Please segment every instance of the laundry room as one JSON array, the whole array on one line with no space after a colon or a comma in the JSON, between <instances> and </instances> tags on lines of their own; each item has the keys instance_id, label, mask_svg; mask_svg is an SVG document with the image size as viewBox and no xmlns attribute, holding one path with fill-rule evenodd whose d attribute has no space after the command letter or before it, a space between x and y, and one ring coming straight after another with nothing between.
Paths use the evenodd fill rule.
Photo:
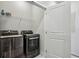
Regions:
<instances>
[{"instance_id":1,"label":"laundry room","mask_svg":"<svg viewBox=\"0 0 79 59\"><path fill-rule=\"evenodd\" d=\"M79 58L79 46L78 48L79 42L78 36L79 28L78 23L79 23L78 19L79 13L79 2L75 1L0 1L0 58Z\"/></svg>"}]
</instances>

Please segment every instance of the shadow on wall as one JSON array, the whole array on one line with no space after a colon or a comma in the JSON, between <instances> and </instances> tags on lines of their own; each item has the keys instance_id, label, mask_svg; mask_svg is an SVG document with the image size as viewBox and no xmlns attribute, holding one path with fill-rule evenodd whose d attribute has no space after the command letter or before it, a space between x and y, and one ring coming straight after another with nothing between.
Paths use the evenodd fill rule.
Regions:
<instances>
[{"instance_id":1,"label":"shadow on wall","mask_svg":"<svg viewBox=\"0 0 79 59\"><path fill-rule=\"evenodd\" d=\"M44 18L43 20L44 16L44 12L45 10L34 5L32 6L33 10L32 8L33 16L33 29L34 33L39 33L40 35L40 49L42 56L44 53Z\"/></svg>"}]
</instances>

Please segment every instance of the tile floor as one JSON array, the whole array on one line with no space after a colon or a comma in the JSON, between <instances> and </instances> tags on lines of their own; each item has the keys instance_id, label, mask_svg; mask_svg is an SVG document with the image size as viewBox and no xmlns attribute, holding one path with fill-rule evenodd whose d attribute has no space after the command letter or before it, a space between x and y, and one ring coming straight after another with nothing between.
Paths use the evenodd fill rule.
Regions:
<instances>
[{"instance_id":1,"label":"tile floor","mask_svg":"<svg viewBox=\"0 0 79 59\"><path fill-rule=\"evenodd\" d=\"M46 58L44 56L40 55L37 56L37 57L34 58ZM71 58L79 58L79 57L77 57L73 55L71 55Z\"/></svg>"},{"instance_id":2,"label":"tile floor","mask_svg":"<svg viewBox=\"0 0 79 59\"><path fill-rule=\"evenodd\" d=\"M40 55L39 55L34 58L46 58L44 56Z\"/></svg>"}]
</instances>

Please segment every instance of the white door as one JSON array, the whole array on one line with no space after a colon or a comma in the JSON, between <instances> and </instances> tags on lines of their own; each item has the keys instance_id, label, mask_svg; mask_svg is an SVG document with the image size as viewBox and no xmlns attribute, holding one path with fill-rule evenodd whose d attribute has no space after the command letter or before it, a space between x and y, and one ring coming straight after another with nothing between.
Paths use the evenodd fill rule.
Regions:
<instances>
[{"instance_id":1,"label":"white door","mask_svg":"<svg viewBox=\"0 0 79 59\"><path fill-rule=\"evenodd\" d=\"M44 22L45 26L44 24L45 28L44 27L45 32L45 51L46 57L70 57L70 51L71 53L70 48L70 43L71 45L70 40L70 35L71 31L70 26L70 19L71 21L70 16L70 2L64 2L62 3L57 5L53 7L53 6L50 7L46 10L44 20L45 24Z\"/></svg>"}]
</instances>

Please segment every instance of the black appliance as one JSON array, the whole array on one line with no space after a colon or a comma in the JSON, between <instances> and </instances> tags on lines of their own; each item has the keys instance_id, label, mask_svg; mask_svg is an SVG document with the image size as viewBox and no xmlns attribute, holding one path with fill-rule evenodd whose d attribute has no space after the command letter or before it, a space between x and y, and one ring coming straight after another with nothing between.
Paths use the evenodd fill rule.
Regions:
<instances>
[{"instance_id":1,"label":"black appliance","mask_svg":"<svg viewBox=\"0 0 79 59\"><path fill-rule=\"evenodd\" d=\"M23 47L24 45L24 53L27 58L31 58L36 56L40 54L40 47L39 43L40 39L40 35L38 34L32 34L34 33L30 30L25 30L27 31L23 31L20 33L24 36L23 37L24 42L23 40L24 44Z\"/></svg>"},{"instance_id":2,"label":"black appliance","mask_svg":"<svg viewBox=\"0 0 79 59\"><path fill-rule=\"evenodd\" d=\"M18 31L16 30L0 30L0 36L5 36L14 35L18 35Z\"/></svg>"},{"instance_id":3,"label":"black appliance","mask_svg":"<svg viewBox=\"0 0 79 59\"><path fill-rule=\"evenodd\" d=\"M0 30L0 57L3 58L9 58L16 57L22 54L23 54L23 39L22 35L20 36L18 35L18 31L16 30Z\"/></svg>"}]
</instances>

